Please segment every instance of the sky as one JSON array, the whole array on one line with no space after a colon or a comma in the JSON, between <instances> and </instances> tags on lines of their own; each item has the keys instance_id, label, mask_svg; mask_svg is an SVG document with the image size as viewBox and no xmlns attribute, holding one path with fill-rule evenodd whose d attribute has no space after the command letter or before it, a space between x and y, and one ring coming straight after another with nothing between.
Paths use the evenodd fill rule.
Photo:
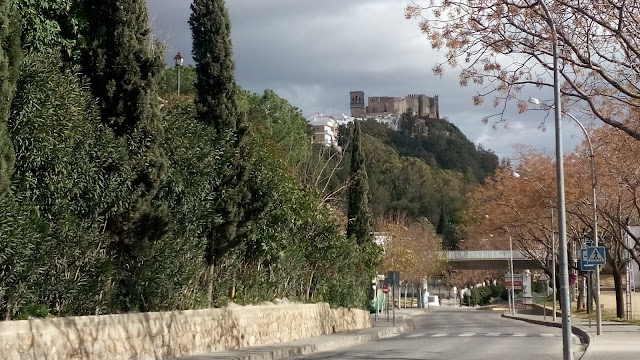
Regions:
<instances>
[{"instance_id":1,"label":"sky","mask_svg":"<svg viewBox=\"0 0 640 360\"><path fill-rule=\"evenodd\" d=\"M471 86L460 87L457 70L448 68L442 78L433 74L432 67L444 58L444 52L433 50L426 38L420 31L417 20L405 20L404 10L409 0L228 0L227 5L231 19L237 82L245 89L260 93L267 89L272 89L302 111L305 116L318 112L329 114L349 114L349 90L363 90L367 96L403 96L413 93L439 96L441 116L457 126L473 142L493 151L501 158L512 158L515 152L513 146L519 144L532 146L542 152L554 154L555 142L552 119L540 111L530 111L524 115L510 114L507 128L500 123L496 129L482 122L483 117L497 113L488 100L485 105L473 106L472 95L485 90ZM192 43L188 22L191 0L147 0L154 34L167 45L166 63L173 65L173 56L179 51L185 58L185 64L193 64L190 54ZM582 140L580 129L570 122L563 122L563 141L565 152L573 150ZM552 93L545 94L540 98L552 98Z\"/></svg>"}]
</instances>

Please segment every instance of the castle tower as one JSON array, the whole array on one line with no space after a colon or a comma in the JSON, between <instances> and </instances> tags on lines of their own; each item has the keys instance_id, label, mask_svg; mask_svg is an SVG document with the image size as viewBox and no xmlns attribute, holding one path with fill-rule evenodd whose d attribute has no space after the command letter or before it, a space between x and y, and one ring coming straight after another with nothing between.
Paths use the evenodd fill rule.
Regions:
<instances>
[{"instance_id":1,"label":"castle tower","mask_svg":"<svg viewBox=\"0 0 640 360\"><path fill-rule=\"evenodd\" d=\"M350 91L350 108L352 117L365 117L366 115L365 97L364 91Z\"/></svg>"}]
</instances>

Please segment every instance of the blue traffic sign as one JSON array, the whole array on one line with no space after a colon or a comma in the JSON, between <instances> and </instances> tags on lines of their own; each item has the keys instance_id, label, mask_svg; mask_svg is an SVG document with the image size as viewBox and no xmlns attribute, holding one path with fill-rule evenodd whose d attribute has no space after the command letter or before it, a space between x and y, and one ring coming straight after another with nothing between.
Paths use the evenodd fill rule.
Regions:
<instances>
[{"instance_id":1,"label":"blue traffic sign","mask_svg":"<svg viewBox=\"0 0 640 360\"><path fill-rule=\"evenodd\" d=\"M586 247L584 252L581 252L581 262L588 266L591 265L604 265L606 262L606 251L604 246L600 246L596 247L591 245L590 247Z\"/></svg>"},{"instance_id":2,"label":"blue traffic sign","mask_svg":"<svg viewBox=\"0 0 640 360\"><path fill-rule=\"evenodd\" d=\"M580 249L580 256L579 254L580 261L580 265L581 271L585 272L592 271L596 271L596 265L592 265L582 259L588 259L587 254L587 250L587 248Z\"/></svg>"}]
</instances>

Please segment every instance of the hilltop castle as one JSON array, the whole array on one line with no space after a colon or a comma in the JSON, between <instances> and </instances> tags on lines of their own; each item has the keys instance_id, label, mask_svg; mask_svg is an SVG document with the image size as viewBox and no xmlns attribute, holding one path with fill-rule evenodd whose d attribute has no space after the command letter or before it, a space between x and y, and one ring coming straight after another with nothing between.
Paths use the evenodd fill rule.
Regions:
<instances>
[{"instance_id":1,"label":"hilltop castle","mask_svg":"<svg viewBox=\"0 0 640 360\"><path fill-rule=\"evenodd\" d=\"M364 91L350 91L350 102L351 116L356 118L383 117L390 115L394 115L398 116L406 112L411 109L418 115L436 119L439 118L439 111L438 96L430 97L423 94L413 94L402 97L368 97L368 106L365 102L365 96Z\"/></svg>"}]
</instances>

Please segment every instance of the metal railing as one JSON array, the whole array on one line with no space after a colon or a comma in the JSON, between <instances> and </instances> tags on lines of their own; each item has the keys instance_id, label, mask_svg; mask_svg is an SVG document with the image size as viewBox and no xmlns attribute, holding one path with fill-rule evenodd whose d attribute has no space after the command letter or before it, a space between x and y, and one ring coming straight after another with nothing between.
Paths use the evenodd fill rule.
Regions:
<instances>
[{"instance_id":1,"label":"metal railing","mask_svg":"<svg viewBox=\"0 0 640 360\"><path fill-rule=\"evenodd\" d=\"M444 256L447 260L452 261L486 260L507 260L511 258L511 252L508 250L484 250L480 251L445 251ZM524 251L518 250L513 250L513 260L528 260L533 259L531 255ZM544 258L546 254L542 251L532 251L535 258Z\"/></svg>"}]
</instances>

